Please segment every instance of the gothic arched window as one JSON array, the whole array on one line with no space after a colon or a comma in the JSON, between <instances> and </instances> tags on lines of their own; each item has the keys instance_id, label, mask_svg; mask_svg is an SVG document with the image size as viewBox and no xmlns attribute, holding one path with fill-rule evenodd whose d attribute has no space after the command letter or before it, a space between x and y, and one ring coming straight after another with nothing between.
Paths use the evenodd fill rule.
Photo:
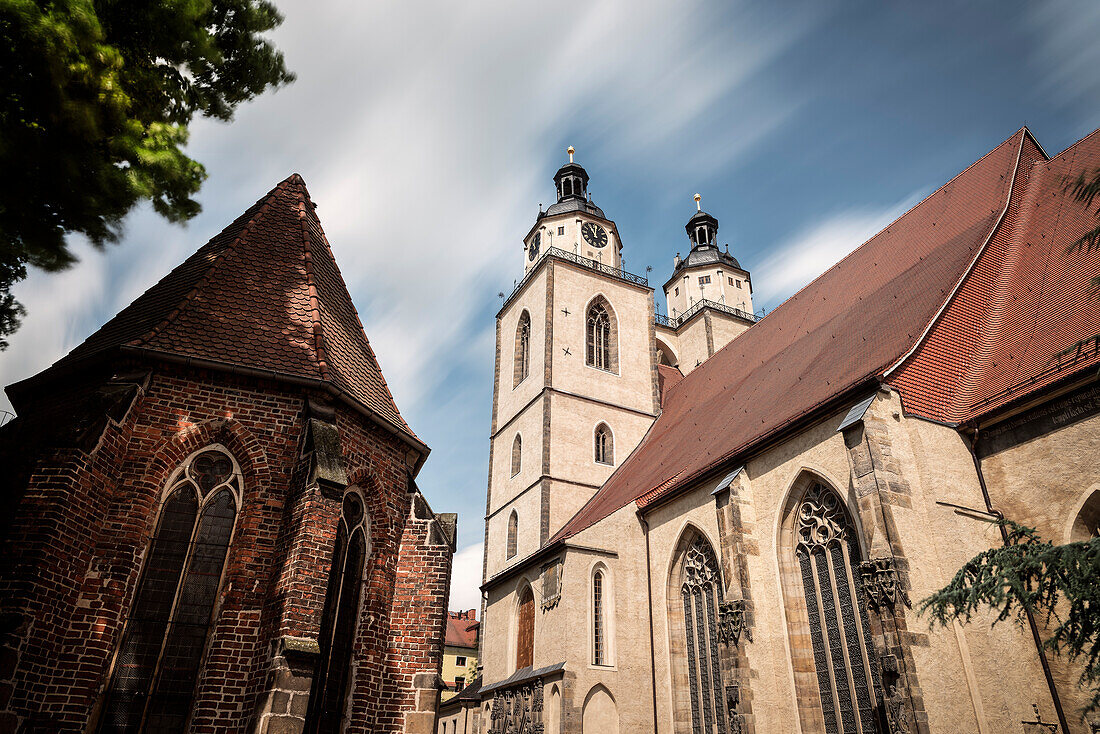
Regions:
<instances>
[{"instance_id":1,"label":"gothic arched window","mask_svg":"<svg viewBox=\"0 0 1100 734\"><path fill-rule=\"evenodd\" d=\"M517 552L518 516L514 509L509 517L507 532L507 553L506 558L509 559L515 556Z\"/></svg>"},{"instance_id":2,"label":"gothic arched window","mask_svg":"<svg viewBox=\"0 0 1100 734\"><path fill-rule=\"evenodd\" d=\"M113 668L100 725L100 732L174 732L184 730L190 713L230 541L241 496L241 473L234 460L219 447L209 447L190 456L167 483L154 535Z\"/></svg>"},{"instance_id":3,"label":"gothic arched window","mask_svg":"<svg viewBox=\"0 0 1100 734\"><path fill-rule=\"evenodd\" d=\"M875 731L875 660L870 652L871 642L862 591L853 570L858 568L859 556L852 525L841 500L835 493L819 482L809 488L797 507L795 552L802 581L810 627L813 656L826 732L857 732L870 734Z\"/></svg>"},{"instance_id":4,"label":"gothic arched window","mask_svg":"<svg viewBox=\"0 0 1100 734\"><path fill-rule=\"evenodd\" d=\"M515 339L514 380L514 386L519 384L528 376L530 367L530 339L531 321L529 313L525 309L520 316Z\"/></svg>"},{"instance_id":5,"label":"gothic arched window","mask_svg":"<svg viewBox=\"0 0 1100 734\"><path fill-rule=\"evenodd\" d=\"M525 585L520 594L518 612L517 627L516 670L533 666L534 609L533 593L530 586Z\"/></svg>"},{"instance_id":6,"label":"gothic arched window","mask_svg":"<svg viewBox=\"0 0 1100 734\"><path fill-rule=\"evenodd\" d=\"M681 571L680 594L683 608L690 703L694 732L719 733L727 732L722 679L719 661L718 610L722 600L721 579L716 558L710 544L698 534L685 551Z\"/></svg>"},{"instance_id":7,"label":"gothic arched window","mask_svg":"<svg viewBox=\"0 0 1100 734\"><path fill-rule=\"evenodd\" d=\"M596 429L594 435L594 458L596 463L614 465L614 458L613 437L609 427L605 424L601 423Z\"/></svg>"},{"instance_id":8,"label":"gothic arched window","mask_svg":"<svg viewBox=\"0 0 1100 734\"><path fill-rule=\"evenodd\" d=\"M598 298L589 308L586 315L586 364L602 370L613 372L616 370L617 350L614 318L607 304L602 298Z\"/></svg>"},{"instance_id":9,"label":"gothic arched window","mask_svg":"<svg viewBox=\"0 0 1100 734\"><path fill-rule=\"evenodd\" d=\"M605 665L608 659L607 654L606 624L605 611L606 604L604 584L605 580L603 571L598 570L593 574L592 581L593 640L593 665Z\"/></svg>"},{"instance_id":10,"label":"gothic arched window","mask_svg":"<svg viewBox=\"0 0 1100 734\"><path fill-rule=\"evenodd\" d=\"M1070 530L1069 542L1077 542L1088 541L1100 535L1100 489L1091 493L1075 517Z\"/></svg>"},{"instance_id":11,"label":"gothic arched window","mask_svg":"<svg viewBox=\"0 0 1100 734\"><path fill-rule=\"evenodd\" d=\"M511 476L516 476L521 471L521 460L522 442L521 437L518 433L514 439L512 446L511 461Z\"/></svg>"},{"instance_id":12,"label":"gothic arched window","mask_svg":"<svg viewBox=\"0 0 1100 734\"><path fill-rule=\"evenodd\" d=\"M351 490L344 495L329 574L319 638L320 656L317 671L312 683L305 731L310 732L340 731L346 707L355 634L359 614L365 562L369 554L369 520L366 515L363 499L357 491Z\"/></svg>"}]
</instances>

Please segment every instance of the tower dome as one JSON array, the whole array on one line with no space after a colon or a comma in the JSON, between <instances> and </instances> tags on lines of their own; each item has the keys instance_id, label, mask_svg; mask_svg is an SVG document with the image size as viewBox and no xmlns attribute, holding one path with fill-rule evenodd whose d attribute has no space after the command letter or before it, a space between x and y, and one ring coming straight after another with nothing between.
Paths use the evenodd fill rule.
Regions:
<instances>
[{"instance_id":1,"label":"tower dome","mask_svg":"<svg viewBox=\"0 0 1100 734\"><path fill-rule=\"evenodd\" d=\"M557 199L556 203L551 205L543 215L550 215L573 211L588 212L605 219L603 211L594 205L588 198L587 185L589 181L589 176L586 170L579 164L574 162L573 157L575 150L571 145L567 150L569 157L569 162L558 169L554 176Z\"/></svg>"}]
</instances>

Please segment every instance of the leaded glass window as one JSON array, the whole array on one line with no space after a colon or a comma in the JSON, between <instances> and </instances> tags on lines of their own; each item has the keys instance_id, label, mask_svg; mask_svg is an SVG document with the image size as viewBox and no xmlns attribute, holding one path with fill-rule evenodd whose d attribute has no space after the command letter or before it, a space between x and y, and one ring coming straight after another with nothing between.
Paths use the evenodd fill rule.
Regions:
<instances>
[{"instance_id":1,"label":"leaded glass window","mask_svg":"<svg viewBox=\"0 0 1100 734\"><path fill-rule=\"evenodd\" d=\"M694 732L726 734L727 730L723 694L722 677L719 662L718 611L722 598L722 592L717 560L708 542L700 536L695 539L687 549L683 564L681 589L686 635L686 644L690 700Z\"/></svg>"},{"instance_id":2,"label":"leaded glass window","mask_svg":"<svg viewBox=\"0 0 1100 734\"><path fill-rule=\"evenodd\" d=\"M100 732L182 732L187 724L209 632L241 493L240 471L230 456L219 448L211 448L192 454L174 474L166 486L152 542L115 661L100 722Z\"/></svg>"},{"instance_id":3,"label":"leaded glass window","mask_svg":"<svg viewBox=\"0 0 1100 734\"><path fill-rule=\"evenodd\" d=\"M593 609L593 665L605 665L607 662L606 649L604 607L604 575L602 571L596 571L592 579Z\"/></svg>"},{"instance_id":4,"label":"leaded glass window","mask_svg":"<svg viewBox=\"0 0 1100 734\"><path fill-rule=\"evenodd\" d=\"M354 489L344 495L329 575L319 637L320 657L316 674L313 680L305 730L318 733L340 731L346 710L355 634L358 620L365 562L369 554L369 525L362 497Z\"/></svg>"},{"instance_id":5,"label":"leaded glass window","mask_svg":"<svg viewBox=\"0 0 1100 734\"><path fill-rule=\"evenodd\" d=\"M525 310L521 314L517 328L515 343L514 372L514 385L518 384L528 376L530 363L530 341L531 321L529 313Z\"/></svg>"},{"instance_id":6,"label":"leaded glass window","mask_svg":"<svg viewBox=\"0 0 1100 734\"><path fill-rule=\"evenodd\" d=\"M511 476L516 476L521 471L521 463L522 441L521 437L518 433L514 439L512 447L511 464Z\"/></svg>"},{"instance_id":7,"label":"leaded glass window","mask_svg":"<svg viewBox=\"0 0 1100 734\"><path fill-rule=\"evenodd\" d=\"M594 434L594 458L596 463L614 465L613 437L609 427L605 424L600 424L597 428Z\"/></svg>"},{"instance_id":8,"label":"leaded glass window","mask_svg":"<svg viewBox=\"0 0 1100 734\"><path fill-rule=\"evenodd\" d=\"M611 360L611 343L612 337L611 318L606 307L602 303L596 302L588 310L586 323L587 333L587 341L586 360L587 364L602 370L613 371Z\"/></svg>"},{"instance_id":9,"label":"leaded glass window","mask_svg":"<svg viewBox=\"0 0 1100 734\"><path fill-rule=\"evenodd\" d=\"M507 539L506 558L509 559L515 556L517 552L518 520L518 515L514 509L508 518Z\"/></svg>"},{"instance_id":10,"label":"leaded glass window","mask_svg":"<svg viewBox=\"0 0 1100 734\"><path fill-rule=\"evenodd\" d=\"M870 734L876 731L876 666L871 652L870 632L862 596L862 590L853 573L860 560L852 526L840 497L822 484L814 484L798 505L796 552L808 612L815 669L827 733L854 732Z\"/></svg>"}]
</instances>

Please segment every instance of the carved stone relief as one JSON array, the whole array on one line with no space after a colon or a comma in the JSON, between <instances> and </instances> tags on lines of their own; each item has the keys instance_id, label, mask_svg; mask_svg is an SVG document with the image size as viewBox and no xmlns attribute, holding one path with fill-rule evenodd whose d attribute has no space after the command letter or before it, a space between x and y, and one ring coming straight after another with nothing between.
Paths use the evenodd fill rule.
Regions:
<instances>
[{"instance_id":1,"label":"carved stone relief","mask_svg":"<svg viewBox=\"0 0 1100 734\"><path fill-rule=\"evenodd\" d=\"M541 682L537 681L517 688L495 692L492 705L490 730L491 734L543 734L543 692Z\"/></svg>"},{"instance_id":2,"label":"carved stone relief","mask_svg":"<svg viewBox=\"0 0 1100 734\"><path fill-rule=\"evenodd\" d=\"M899 600L908 607L912 606L907 595L899 585L897 571L892 557L883 557L862 562L859 566L859 570L865 598L869 608L880 611L892 609Z\"/></svg>"},{"instance_id":3,"label":"carved stone relief","mask_svg":"<svg viewBox=\"0 0 1100 734\"><path fill-rule=\"evenodd\" d=\"M719 617L718 630L719 640L728 645L738 645L742 631L748 640L752 641L751 630L745 625L745 600L733 600L724 602L719 605Z\"/></svg>"}]
</instances>

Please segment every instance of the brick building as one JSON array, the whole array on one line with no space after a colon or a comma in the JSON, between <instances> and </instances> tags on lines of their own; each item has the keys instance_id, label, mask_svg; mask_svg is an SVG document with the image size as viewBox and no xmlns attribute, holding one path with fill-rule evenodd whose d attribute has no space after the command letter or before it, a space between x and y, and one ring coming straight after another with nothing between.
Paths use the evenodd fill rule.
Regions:
<instances>
[{"instance_id":1,"label":"brick building","mask_svg":"<svg viewBox=\"0 0 1100 734\"><path fill-rule=\"evenodd\" d=\"M456 517L433 513L413 481L429 450L402 419L382 376L301 177L292 175L58 363L7 390L19 416L0 431L5 506L0 557L0 731L40 732L429 732L434 725Z\"/></svg>"}]
</instances>

